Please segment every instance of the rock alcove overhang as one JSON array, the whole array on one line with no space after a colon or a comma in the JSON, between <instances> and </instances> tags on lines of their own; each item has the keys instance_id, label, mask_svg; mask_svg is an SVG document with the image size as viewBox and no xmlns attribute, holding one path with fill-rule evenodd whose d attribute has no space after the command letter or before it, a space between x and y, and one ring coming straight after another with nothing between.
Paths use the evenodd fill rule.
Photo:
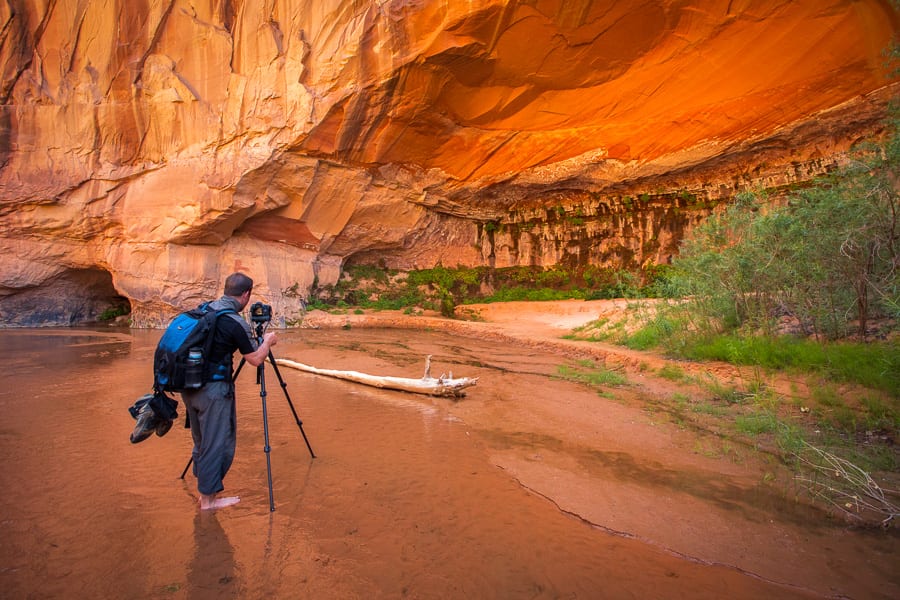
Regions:
<instances>
[{"instance_id":1,"label":"rock alcove overhang","mask_svg":"<svg viewBox=\"0 0 900 600\"><path fill-rule=\"evenodd\" d=\"M124 10L114 2L57 3L0 10L6 34L0 41L2 135L0 173L0 308L39 287L51 290L59 270L107 270L117 293L132 301L136 323L158 323L164 313L216 294L227 271L240 268L255 274L259 290L283 315L295 310L295 300L317 283L335 282L346 262L382 262L390 267L589 263L629 266L668 260L682 235L716 203L747 187L778 189L807 180L839 163L853 143L880 135L887 100L896 95L882 55L898 27L897 11L883 0L730 3L701 0L624 3L591 1L345 2L337 0L300 6L275 1L262 10L253 3L147 3Z\"/></svg>"},{"instance_id":2,"label":"rock alcove overhang","mask_svg":"<svg viewBox=\"0 0 900 600\"><path fill-rule=\"evenodd\" d=\"M30 287L4 299L0 306L0 318L7 327L40 327L69 326L88 323L105 323L113 310L122 315L130 311L129 301L114 288L111 273L100 269L65 269L46 280L41 285Z\"/></svg>"}]
</instances>

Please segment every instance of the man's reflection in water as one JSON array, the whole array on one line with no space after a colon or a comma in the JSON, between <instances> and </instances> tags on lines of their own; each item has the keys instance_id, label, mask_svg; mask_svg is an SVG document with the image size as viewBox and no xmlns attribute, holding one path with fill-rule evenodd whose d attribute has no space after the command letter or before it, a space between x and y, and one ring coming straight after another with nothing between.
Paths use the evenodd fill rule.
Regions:
<instances>
[{"instance_id":1,"label":"man's reflection in water","mask_svg":"<svg viewBox=\"0 0 900 600\"><path fill-rule=\"evenodd\" d=\"M195 554L188 571L188 595L192 598L206 598L235 597L238 589L235 573L234 552L229 540L218 519L215 511L198 511L194 520Z\"/></svg>"}]
</instances>

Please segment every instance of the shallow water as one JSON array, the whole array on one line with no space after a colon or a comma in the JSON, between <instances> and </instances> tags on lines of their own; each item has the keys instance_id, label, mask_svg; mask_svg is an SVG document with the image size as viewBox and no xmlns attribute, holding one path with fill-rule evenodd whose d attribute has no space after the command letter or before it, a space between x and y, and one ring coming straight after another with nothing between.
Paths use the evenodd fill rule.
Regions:
<instances>
[{"instance_id":1,"label":"shallow water","mask_svg":"<svg viewBox=\"0 0 900 600\"><path fill-rule=\"evenodd\" d=\"M560 479L558 498L527 482L536 473L520 466L540 454L548 463L564 444L551 433L511 435L485 425L491 414L539 384L550 397L561 390L548 383L560 359L540 352L428 332L390 331L300 331L283 333L274 354L327 368L353 369L381 374L419 376L426 352L461 375L479 375L484 380L461 402L386 391L267 365L264 396L250 368L238 378L238 453L226 481L226 494L242 497L239 505L217 512L199 513L193 477L179 478L190 454L190 437L179 422L166 436L131 445L127 438L134 424L126 408L151 387L150 365L158 331L97 330L13 330L0 332L0 348L7 359L0 393L1 509L0 589L4 598L634 598L804 598L824 595L810 585L690 556L616 527L607 528L565 506L578 504L577 494ZM881 539L873 572L884 579L867 588L876 596L897 590L896 573L881 572L896 544ZM622 465L623 454L569 453L579 465L570 472L589 475L595 464ZM723 504L741 504L741 492L723 484L690 491ZM275 511L270 511L262 407L266 403ZM671 487L697 487L696 480L668 469ZM289 408L292 401L317 458L311 457ZM621 475L639 471L653 480L652 466L629 463ZM849 572L874 560L860 557L835 567Z\"/></svg>"}]
</instances>

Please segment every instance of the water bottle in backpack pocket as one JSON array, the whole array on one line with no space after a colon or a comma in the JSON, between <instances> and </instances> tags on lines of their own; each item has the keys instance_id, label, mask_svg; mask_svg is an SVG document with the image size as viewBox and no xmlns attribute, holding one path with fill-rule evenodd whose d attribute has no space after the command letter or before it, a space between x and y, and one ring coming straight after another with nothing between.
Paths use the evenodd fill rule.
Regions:
<instances>
[{"instance_id":1,"label":"water bottle in backpack pocket","mask_svg":"<svg viewBox=\"0 0 900 600\"><path fill-rule=\"evenodd\" d=\"M204 365L203 348L195 347L189 350L185 365L184 378L184 389L198 389L203 386L203 371Z\"/></svg>"}]
</instances>

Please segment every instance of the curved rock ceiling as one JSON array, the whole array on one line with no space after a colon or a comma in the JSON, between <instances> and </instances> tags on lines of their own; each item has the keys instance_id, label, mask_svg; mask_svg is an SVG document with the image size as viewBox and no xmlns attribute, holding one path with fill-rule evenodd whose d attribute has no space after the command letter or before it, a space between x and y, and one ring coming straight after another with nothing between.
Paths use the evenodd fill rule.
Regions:
<instances>
[{"instance_id":1,"label":"curved rock ceiling","mask_svg":"<svg viewBox=\"0 0 900 600\"><path fill-rule=\"evenodd\" d=\"M468 265L594 264L634 269L670 259L685 233L720 202L749 187L775 188L802 182L838 164L851 144L881 134L886 105L898 90L885 65L884 52L897 32L900 17L888 0L670 0L619 2L611 0L450 0L84 1L30 2L7 0L0 8L0 317L10 324L54 321L28 317L29 297L56 296L62 323L71 317L72 282L105 280L72 274L109 272L115 293L130 299L136 324L158 324L170 311L219 292L222 278L236 268L251 273L263 298L288 318L313 284L333 283L347 262L370 262L398 268ZM83 293L109 297L108 287Z\"/></svg>"}]
</instances>

